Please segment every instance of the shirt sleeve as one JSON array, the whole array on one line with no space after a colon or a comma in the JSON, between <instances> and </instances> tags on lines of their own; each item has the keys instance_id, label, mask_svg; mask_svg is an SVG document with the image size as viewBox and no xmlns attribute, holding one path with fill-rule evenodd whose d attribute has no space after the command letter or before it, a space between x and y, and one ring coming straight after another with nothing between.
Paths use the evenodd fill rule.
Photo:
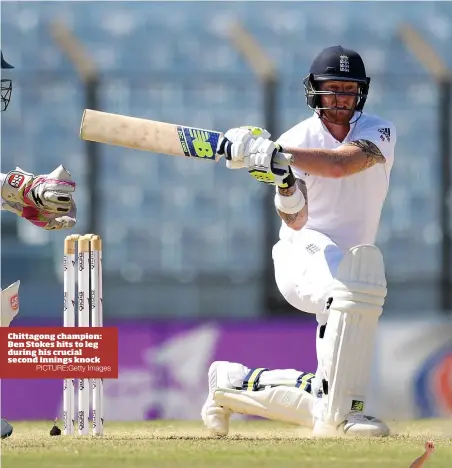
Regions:
<instances>
[{"instance_id":1,"label":"shirt sleeve","mask_svg":"<svg viewBox=\"0 0 452 468\"><path fill-rule=\"evenodd\" d=\"M353 140L366 140L375 144L379 149L386 160L386 164L392 167L394 161L395 147L397 138L395 126L391 122L386 122L381 125L373 125L363 129Z\"/></svg>"},{"instance_id":2,"label":"shirt sleeve","mask_svg":"<svg viewBox=\"0 0 452 468\"><path fill-rule=\"evenodd\" d=\"M303 145L294 143L293 138L287 131L286 133L282 134L275 142L281 145L284 151L285 146L290 147L297 146L295 147L300 147ZM294 175L297 179L305 180L306 175L307 174L302 171L292 166L291 168Z\"/></svg>"}]
</instances>

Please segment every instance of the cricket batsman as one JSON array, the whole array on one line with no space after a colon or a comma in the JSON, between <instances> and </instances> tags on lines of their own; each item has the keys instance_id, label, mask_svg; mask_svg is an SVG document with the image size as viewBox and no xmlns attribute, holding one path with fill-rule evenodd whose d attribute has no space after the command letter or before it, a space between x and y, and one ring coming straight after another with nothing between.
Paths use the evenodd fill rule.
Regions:
<instances>
[{"instance_id":1,"label":"cricket batsman","mask_svg":"<svg viewBox=\"0 0 452 468\"><path fill-rule=\"evenodd\" d=\"M46 230L69 229L76 224L76 205L72 197L76 185L71 179L71 174L61 165L48 175L35 175L24 171L18 167L6 174L0 173L1 208L27 220L37 226ZM0 326L7 327L19 312L19 286L21 282L17 281L1 291L1 307ZM4 77L4 70L12 70L14 68L5 61L1 51L1 112L6 111L10 103L12 91L12 80ZM1 439L11 435L13 428L6 420L1 419Z\"/></svg>"},{"instance_id":2,"label":"cricket batsman","mask_svg":"<svg viewBox=\"0 0 452 468\"><path fill-rule=\"evenodd\" d=\"M310 427L314 436L332 436L344 434L368 437L389 435L389 429L384 422L366 414L366 397L375 338L387 291L383 256L375 243L382 209L388 191L396 140L396 129L391 121L363 112L371 80L366 73L364 62L356 51L337 46L324 49L315 59L304 81L306 102L313 114L287 131L275 142L266 130L254 127L233 128L227 132L216 150L226 158L229 169L245 168L254 179L275 186L274 207L281 219L280 236L272 251L276 284L288 303L303 312L315 314L318 324L316 336L317 369L315 374L289 369L248 368L245 364L224 361L212 363L208 374L209 394L200 414L205 424L215 436L227 436L229 428L229 419L232 413L247 414ZM303 353L303 342L295 353ZM277 337L269 345L278 346Z\"/></svg>"}]
</instances>

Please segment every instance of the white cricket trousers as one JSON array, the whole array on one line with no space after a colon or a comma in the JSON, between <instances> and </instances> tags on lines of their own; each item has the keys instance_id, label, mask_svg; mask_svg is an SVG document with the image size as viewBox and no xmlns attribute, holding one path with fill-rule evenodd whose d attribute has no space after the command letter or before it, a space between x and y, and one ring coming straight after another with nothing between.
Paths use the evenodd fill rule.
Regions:
<instances>
[{"instance_id":1,"label":"white cricket trousers","mask_svg":"<svg viewBox=\"0 0 452 468\"><path fill-rule=\"evenodd\" d=\"M343 251L326 235L310 229L303 229L293 236L293 240L280 240L274 245L272 253L274 265L276 283L279 290L288 303L301 311L316 314L319 325L325 325L327 318L325 311L325 306L330 286L336 274L337 268L344 255Z\"/></svg>"}]
</instances>

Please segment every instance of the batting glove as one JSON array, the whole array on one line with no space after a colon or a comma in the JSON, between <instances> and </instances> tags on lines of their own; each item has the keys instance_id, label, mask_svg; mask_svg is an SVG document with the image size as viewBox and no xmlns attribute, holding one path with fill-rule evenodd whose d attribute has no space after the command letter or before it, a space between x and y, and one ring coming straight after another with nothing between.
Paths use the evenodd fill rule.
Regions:
<instances>
[{"instance_id":1,"label":"batting glove","mask_svg":"<svg viewBox=\"0 0 452 468\"><path fill-rule=\"evenodd\" d=\"M295 184L295 177L294 177L288 161L283 152L283 148L278 144L268 139L258 139L252 144L248 158L248 170L251 176L258 181L283 188L289 188Z\"/></svg>"},{"instance_id":2,"label":"batting glove","mask_svg":"<svg viewBox=\"0 0 452 468\"><path fill-rule=\"evenodd\" d=\"M265 138L266 139L270 137L270 133L264 129L259 127L243 126L244 127L234 128L229 130L225 133L223 138L218 142L217 154L224 156L226 160L226 167L230 169L238 169L248 167L248 163L247 159L250 152L250 146L259 138Z\"/></svg>"}]
</instances>

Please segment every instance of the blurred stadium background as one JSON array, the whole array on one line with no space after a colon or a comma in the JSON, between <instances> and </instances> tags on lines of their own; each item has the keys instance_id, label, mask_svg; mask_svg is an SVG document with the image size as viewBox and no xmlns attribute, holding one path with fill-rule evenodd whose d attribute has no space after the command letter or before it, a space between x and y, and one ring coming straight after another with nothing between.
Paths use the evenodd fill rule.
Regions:
<instances>
[{"instance_id":1,"label":"blurred stadium background","mask_svg":"<svg viewBox=\"0 0 452 468\"><path fill-rule=\"evenodd\" d=\"M246 124L269 126L275 136L309 115L301 83L314 56L323 48L337 43L360 51L372 80L366 111L393 120L398 132L395 167L377 241L386 258L389 293L379 337L373 387L376 409L383 417L406 418L452 415L452 345L450 265L451 260L448 191L451 121L443 118L451 110L450 87L442 86L402 40L400 26L408 24L430 44L447 67L452 67L452 4L448 2L81 2L61 2L6 2L1 9L1 46L7 60L14 65L12 102L1 122L1 172L6 172L17 166L35 173L47 173L63 162L77 182L78 224L73 232L96 232L104 238L104 307L106 323L117 323L121 333L120 361L123 357L120 380L107 384L107 418L198 417L200 405L185 402L202 403L205 391L205 372L212 359L240 360L251 366L316 368L312 317L294 311L281 300L272 280L271 245L276 241L279 221L268 198L268 189L252 181L246 173L226 170L222 164L214 165L100 145L95 148L77 138L80 119L87 102L87 88L52 34L51 26L56 19L71 30L99 69L97 107L101 110L219 130ZM62 323L62 261L64 233L43 232L9 214L2 215L2 287L21 279L21 312L16 324ZM272 59L277 73L275 101L269 102L268 91L229 39L229 24L238 20ZM11 418L54 418L52 404L60 403L60 382L32 382L45 401L40 408L17 401L25 387L13 381L3 383L3 413ZM300 356L295 359L293 350L299 348Z\"/></svg>"}]
</instances>

